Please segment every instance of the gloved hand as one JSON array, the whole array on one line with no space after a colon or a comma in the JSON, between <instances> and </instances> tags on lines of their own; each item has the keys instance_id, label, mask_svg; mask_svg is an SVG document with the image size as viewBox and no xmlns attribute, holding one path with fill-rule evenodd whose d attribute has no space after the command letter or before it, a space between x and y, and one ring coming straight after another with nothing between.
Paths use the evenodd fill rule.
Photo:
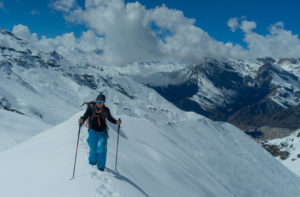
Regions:
<instances>
[{"instance_id":1,"label":"gloved hand","mask_svg":"<svg viewBox=\"0 0 300 197\"><path fill-rule=\"evenodd\" d=\"M83 119L81 117L79 120L78 118L78 122L81 126L83 123Z\"/></svg>"}]
</instances>

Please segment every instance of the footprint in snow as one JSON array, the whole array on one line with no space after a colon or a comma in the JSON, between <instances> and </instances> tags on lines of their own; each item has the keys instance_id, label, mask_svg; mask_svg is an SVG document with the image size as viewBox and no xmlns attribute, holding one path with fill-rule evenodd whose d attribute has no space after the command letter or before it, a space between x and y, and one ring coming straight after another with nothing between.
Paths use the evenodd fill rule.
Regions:
<instances>
[{"instance_id":1,"label":"footprint in snow","mask_svg":"<svg viewBox=\"0 0 300 197\"><path fill-rule=\"evenodd\" d=\"M93 179L97 179L101 184L97 187L95 197L120 197L119 192L115 192L113 186L112 180L110 178L106 177L104 173L96 171L91 173L91 178Z\"/></svg>"}]
</instances>

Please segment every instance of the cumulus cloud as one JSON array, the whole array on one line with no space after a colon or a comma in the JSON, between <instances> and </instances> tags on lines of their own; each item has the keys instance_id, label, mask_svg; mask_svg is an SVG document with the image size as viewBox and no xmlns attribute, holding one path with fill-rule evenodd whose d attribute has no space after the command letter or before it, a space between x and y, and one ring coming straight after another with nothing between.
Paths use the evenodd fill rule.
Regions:
<instances>
[{"instance_id":1,"label":"cumulus cloud","mask_svg":"<svg viewBox=\"0 0 300 197\"><path fill-rule=\"evenodd\" d=\"M38 41L36 34L31 34L28 27L20 25L14 27L13 32L25 39L35 41L36 45L42 49L48 51L56 50L74 63L83 62L94 64L125 64L140 61L174 61L195 64L199 63L204 57L218 57L241 58L270 56L275 57L299 57L300 51L300 42L298 36L290 31L285 29L283 21L272 25L268 28L269 33L262 35L255 32L256 22L247 20L244 16L240 18L234 17L229 19L227 24L234 33L239 28L244 36L244 41L247 45L247 49L237 44L231 42L225 43L213 39L209 34L199 27L195 26L195 20L190 18L185 17L182 11L174 9L169 9L165 4L152 9L146 9L143 5L138 2L132 3L126 3L122 0L86 0L83 8L77 5L75 0L59 0L51 3L53 8L63 12L66 21L73 23L85 25L88 30L82 33L81 37L75 37L73 33L66 33L60 36L53 38L47 38L44 36Z\"/></svg>"},{"instance_id":2,"label":"cumulus cloud","mask_svg":"<svg viewBox=\"0 0 300 197\"><path fill-rule=\"evenodd\" d=\"M227 23L227 24L230 28L232 32L235 32L236 30L239 26L239 22L237 17L233 17L235 18L230 18Z\"/></svg>"},{"instance_id":3,"label":"cumulus cloud","mask_svg":"<svg viewBox=\"0 0 300 197\"><path fill-rule=\"evenodd\" d=\"M82 63L98 64L102 62L102 58L101 54L103 50L100 48L103 44L103 38L99 37L93 32L89 30L85 32L83 32L81 36L77 38L73 32L65 33L54 38L48 38L44 36L39 40L36 33L31 33L28 27L24 25L19 24L14 26L12 32L18 37L30 42L35 47L31 49L34 50L38 49L38 51L43 50L41 51L48 52L56 51L65 57L74 64Z\"/></svg>"},{"instance_id":4,"label":"cumulus cloud","mask_svg":"<svg viewBox=\"0 0 300 197\"><path fill-rule=\"evenodd\" d=\"M64 33L63 35L55 37L56 38L47 38L44 36L38 41L37 45L41 48L48 52L54 50L59 50L63 49L66 51L72 51L76 46L77 40L73 32L69 33Z\"/></svg>"},{"instance_id":5,"label":"cumulus cloud","mask_svg":"<svg viewBox=\"0 0 300 197\"><path fill-rule=\"evenodd\" d=\"M64 35L57 36L54 38L48 38L43 35L41 39L34 42L35 46L45 52L49 52L56 51L68 59L71 63L76 64L86 64L86 63L95 65L103 63L103 58L101 54L103 50L101 49L103 38L96 36L94 32L89 30L83 33L79 38L76 38L73 32L67 33L62 34Z\"/></svg>"},{"instance_id":6,"label":"cumulus cloud","mask_svg":"<svg viewBox=\"0 0 300 197\"><path fill-rule=\"evenodd\" d=\"M195 26L195 20L184 17L184 15L181 11L175 10L171 10L165 6L161 6L149 12L149 16L151 20L155 22L159 27L163 29L167 29L170 33L165 36L164 41L166 42L162 42L163 50L167 52L168 56L179 60L184 62L191 63L197 63L205 57L218 57L239 56L243 53L239 45L227 45L221 42L217 41L210 37L208 33L204 31L200 28Z\"/></svg>"},{"instance_id":7,"label":"cumulus cloud","mask_svg":"<svg viewBox=\"0 0 300 197\"><path fill-rule=\"evenodd\" d=\"M69 13L66 17L67 21L80 23L85 25L97 34L104 37L103 48L104 48L103 61L106 63L115 63L119 64L137 61L148 61L162 57L162 53L160 49L160 45L159 41L152 31L149 21L147 21L147 11L139 2L126 4L122 1L118 0L96 1L98 0L87 0L85 4L85 10L77 9Z\"/></svg>"},{"instance_id":8,"label":"cumulus cloud","mask_svg":"<svg viewBox=\"0 0 300 197\"><path fill-rule=\"evenodd\" d=\"M17 36L25 40L32 41L32 42L36 42L38 40L37 35L36 33L31 34L31 33L28 27L24 25L20 24L19 25L15 25L13 28L12 33L13 33Z\"/></svg>"},{"instance_id":9,"label":"cumulus cloud","mask_svg":"<svg viewBox=\"0 0 300 197\"><path fill-rule=\"evenodd\" d=\"M243 20L240 26L241 30L246 33L248 33L252 31L252 30L256 28L256 23L253 21L251 21Z\"/></svg>"},{"instance_id":10,"label":"cumulus cloud","mask_svg":"<svg viewBox=\"0 0 300 197\"><path fill-rule=\"evenodd\" d=\"M286 30L284 27L284 23L281 21L278 22L269 26L268 29L269 32L265 35L262 35L254 31L256 27L256 21L248 21L245 17L241 17L243 18L237 19L238 23L239 24L235 24L235 28L237 25L239 29L241 29L244 34L244 38L243 41L247 44L248 50L246 50L246 57L249 58L261 57L270 56L275 58L288 57L296 57L296 58L300 57L300 40L297 34L293 34L290 30ZM230 25L227 26L231 27Z\"/></svg>"},{"instance_id":11,"label":"cumulus cloud","mask_svg":"<svg viewBox=\"0 0 300 197\"><path fill-rule=\"evenodd\" d=\"M123 0L86 0L84 9L78 6L74 9L65 11L65 19L70 22L84 24L90 30L103 37L102 47L103 51L103 62L110 64L120 64L138 61L165 60L180 61L192 63L197 63L204 57L216 55L220 56L237 55L241 55L242 51L240 45L226 45L213 39L204 31L195 25L195 20L185 17L182 11L167 8L165 5L148 10L138 2L125 4Z\"/></svg>"},{"instance_id":12,"label":"cumulus cloud","mask_svg":"<svg viewBox=\"0 0 300 197\"><path fill-rule=\"evenodd\" d=\"M278 22L269 26L269 32L266 36L250 31L245 33L245 37L244 40L248 45L249 50L249 54L253 57L254 56L260 56L283 57L300 57L300 42L299 38L297 34L293 34L291 31L284 29L284 22Z\"/></svg>"}]
</instances>

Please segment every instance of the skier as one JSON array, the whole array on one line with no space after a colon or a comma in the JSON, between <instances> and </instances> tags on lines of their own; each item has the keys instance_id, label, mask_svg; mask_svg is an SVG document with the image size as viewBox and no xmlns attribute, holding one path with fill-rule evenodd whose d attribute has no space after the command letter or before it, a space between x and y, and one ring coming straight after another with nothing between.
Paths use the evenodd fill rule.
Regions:
<instances>
[{"instance_id":1,"label":"skier","mask_svg":"<svg viewBox=\"0 0 300 197\"><path fill-rule=\"evenodd\" d=\"M86 103L88 106L86 111L82 117L77 121L81 126L88 118L89 132L89 136L87 140L90 148L89 159L89 164L93 165L97 164L97 168L101 171L104 171L106 163L107 147L108 134L107 130L108 128L106 123L106 119L115 124L121 125L121 120L117 120L111 116L110 109L105 106L105 95L101 93L96 97L96 102L92 101L93 102Z\"/></svg>"}]
</instances>

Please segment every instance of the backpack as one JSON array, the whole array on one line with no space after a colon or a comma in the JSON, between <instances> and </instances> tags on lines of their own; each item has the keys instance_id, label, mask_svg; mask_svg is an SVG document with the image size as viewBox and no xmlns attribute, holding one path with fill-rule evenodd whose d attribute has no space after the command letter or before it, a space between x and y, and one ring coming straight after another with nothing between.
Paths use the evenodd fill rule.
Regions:
<instances>
[{"instance_id":1,"label":"backpack","mask_svg":"<svg viewBox=\"0 0 300 197\"><path fill-rule=\"evenodd\" d=\"M84 102L81 106L87 105L87 111L89 108L92 112L91 116L90 117L86 123L88 124L88 128L90 128L90 126L94 118L96 113L95 108L96 103L95 101L91 101L89 102ZM106 119L108 115L107 114L107 109L105 105L104 104L104 109L102 113L101 114L101 119L102 117L106 124ZM107 124L106 125L106 129L108 132L109 127L108 129ZM87 128L87 125L86 126Z\"/></svg>"}]
</instances>

